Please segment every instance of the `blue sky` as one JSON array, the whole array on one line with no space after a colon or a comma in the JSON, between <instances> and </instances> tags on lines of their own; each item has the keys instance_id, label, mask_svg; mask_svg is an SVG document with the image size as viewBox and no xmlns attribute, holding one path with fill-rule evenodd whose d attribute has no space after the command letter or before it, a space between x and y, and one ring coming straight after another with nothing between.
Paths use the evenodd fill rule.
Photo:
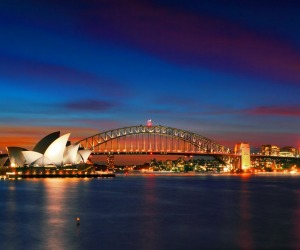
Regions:
<instances>
[{"instance_id":1,"label":"blue sky","mask_svg":"<svg viewBox=\"0 0 300 250\"><path fill-rule=\"evenodd\" d=\"M299 147L300 107L299 94L300 86L300 3L296 1L188 1L180 0L158 1L132 0L128 1L102 0L21 1L5 0L0 3L0 81L1 85L0 98L0 151L11 145L32 148L40 138L53 131L71 132L71 139L75 141L99 132L126 126L142 124L151 118L154 123L188 130L202 135L232 148L236 142L249 142L254 148L268 143L284 146L288 145Z\"/></svg>"}]
</instances>

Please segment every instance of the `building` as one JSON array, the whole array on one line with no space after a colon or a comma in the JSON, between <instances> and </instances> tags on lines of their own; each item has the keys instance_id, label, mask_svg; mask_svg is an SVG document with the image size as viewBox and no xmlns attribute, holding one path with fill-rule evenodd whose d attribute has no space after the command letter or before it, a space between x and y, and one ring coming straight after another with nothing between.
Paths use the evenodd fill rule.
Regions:
<instances>
[{"instance_id":1,"label":"building","mask_svg":"<svg viewBox=\"0 0 300 250\"><path fill-rule=\"evenodd\" d=\"M110 169L114 169L114 155L113 154L109 154L107 157L107 168Z\"/></svg>"},{"instance_id":2,"label":"building","mask_svg":"<svg viewBox=\"0 0 300 250\"><path fill-rule=\"evenodd\" d=\"M282 156L293 157L297 157L299 154L298 148L297 150L295 147L287 146L282 148L281 147L279 155Z\"/></svg>"},{"instance_id":3,"label":"building","mask_svg":"<svg viewBox=\"0 0 300 250\"><path fill-rule=\"evenodd\" d=\"M90 154L91 154L92 150L79 149L79 144L72 144L68 141L70 133L60 136L60 132L58 131L46 136L40 140L32 150L28 150L24 148L18 147L8 147L7 149L11 168L12 167L22 167L26 165L36 167L42 167L49 166L58 167L71 165L75 165L81 163L86 163Z\"/></svg>"},{"instance_id":4,"label":"building","mask_svg":"<svg viewBox=\"0 0 300 250\"><path fill-rule=\"evenodd\" d=\"M262 145L261 147L261 151L262 155L271 156L279 156L280 152L280 147L279 147L275 145L272 145L268 144L266 145Z\"/></svg>"},{"instance_id":5,"label":"building","mask_svg":"<svg viewBox=\"0 0 300 250\"><path fill-rule=\"evenodd\" d=\"M271 145L267 144L268 145L262 145L261 148L261 154L267 156L276 156L291 157L295 157L299 156L299 151L297 148L290 146L286 146L281 148L275 145Z\"/></svg>"}]
</instances>

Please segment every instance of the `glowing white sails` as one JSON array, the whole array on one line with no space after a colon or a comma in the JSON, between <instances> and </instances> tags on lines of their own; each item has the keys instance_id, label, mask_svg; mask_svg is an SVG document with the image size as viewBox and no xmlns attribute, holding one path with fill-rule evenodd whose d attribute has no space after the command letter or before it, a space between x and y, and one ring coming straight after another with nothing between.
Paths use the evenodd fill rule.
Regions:
<instances>
[{"instance_id":1,"label":"glowing white sails","mask_svg":"<svg viewBox=\"0 0 300 250\"><path fill-rule=\"evenodd\" d=\"M79 149L79 144L75 145L73 144L67 145L70 133L61 136L59 131L50 134L41 139L36 145L32 151L27 150L23 148L17 147L9 147L7 148L10 161L12 166L24 166L25 164L37 166L42 166L51 165L62 166L67 164L74 165L80 163L85 163L92 151Z\"/></svg>"}]
</instances>

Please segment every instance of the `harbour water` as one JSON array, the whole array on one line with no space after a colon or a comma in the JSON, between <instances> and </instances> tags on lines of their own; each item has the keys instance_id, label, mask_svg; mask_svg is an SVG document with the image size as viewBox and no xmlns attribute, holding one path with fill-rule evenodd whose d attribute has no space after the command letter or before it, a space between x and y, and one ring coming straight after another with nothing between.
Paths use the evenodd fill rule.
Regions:
<instances>
[{"instance_id":1,"label":"harbour water","mask_svg":"<svg viewBox=\"0 0 300 250\"><path fill-rule=\"evenodd\" d=\"M283 174L259 175L238 175L150 174L130 175L118 175L114 178L92 179L76 179L72 178L11 180L0 180L0 249L41 249L45 250L60 249L121 249L125 250L144 249L294 249L300 249L300 175ZM81 218L78 226L76 218Z\"/></svg>"}]
</instances>

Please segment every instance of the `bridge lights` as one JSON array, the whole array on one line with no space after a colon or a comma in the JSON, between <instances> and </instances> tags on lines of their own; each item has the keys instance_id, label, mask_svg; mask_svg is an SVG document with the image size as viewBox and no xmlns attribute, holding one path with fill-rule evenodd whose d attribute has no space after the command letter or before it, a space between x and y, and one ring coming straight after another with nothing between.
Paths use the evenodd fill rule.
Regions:
<instances>
[{"instance_id":1,"label":"bridge lights","mask_svg":"<svg viewBox=\"0 0 300 250\"><path fill-rule=\"evenodd\" d=\"M152 122L150 118L148 121L147 119L147 126L150 127L152 126Z\"/></svg>"}]
</instances>

